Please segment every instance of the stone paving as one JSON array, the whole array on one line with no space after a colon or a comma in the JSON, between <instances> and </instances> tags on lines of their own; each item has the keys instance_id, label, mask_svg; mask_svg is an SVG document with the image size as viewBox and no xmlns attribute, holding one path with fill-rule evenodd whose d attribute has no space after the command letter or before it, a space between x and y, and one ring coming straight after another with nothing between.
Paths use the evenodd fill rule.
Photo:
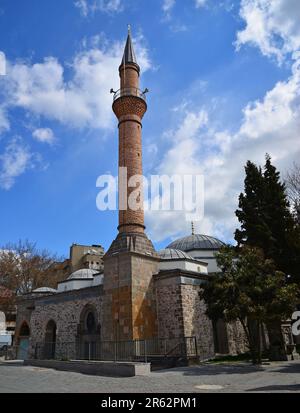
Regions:
<instances>
[{"instance_id":1,"label":"stone paving","mask_svg":"<svg viewBox=\"0 0 300 413\"><path fill-rule=\"evenodd\" d=\"M90 376L69 372L63 372L33 367L25 367L19 362L8 362L0 363L0 393L93 393L174 393L235 392L300 392L300 361L291 361L293 362L265 364L260 368L245 364L221 364L216 365L206 364L199 366L172 369L153 372L147 376L128 378L121 378Z\"/></svg>"}]
</instances>

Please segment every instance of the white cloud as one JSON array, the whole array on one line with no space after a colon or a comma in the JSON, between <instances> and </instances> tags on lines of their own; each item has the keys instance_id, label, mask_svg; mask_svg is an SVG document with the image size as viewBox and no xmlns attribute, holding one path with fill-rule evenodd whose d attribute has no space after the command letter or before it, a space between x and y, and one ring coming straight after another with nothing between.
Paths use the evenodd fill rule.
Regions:
<instances>
[{"instance_id":1,"label":"white cloud","mask_svg":"<svg viewBox=\"0 0 300 413\"><path fill-rule=\"evenodd\" d=\"M164 155L161 161L157 167L157 173L160 175L165 175L173 176L174 174L182 176L188 174L202 174L203 172L200 166L197 154L200 148L200 138L208 123L208 115L206 111L201 109L196 112L186 110L186 103L176 108L176 112L178 116L183 116L182 120L176 129L165 132L164 136L170 143L170 147ZM185 212L156 212L146 211L147 226L152 238L156 241L160 241L169 236L177 234L184 230L191 225L185 221ZM167 200L163 199L163 203Z\"/></svg>"},{"instance_id":2,"label":"white cloud","mask_svg":"<svg viewBox=\"0 0 300 413\"><path fill-rule=\"evenodd\" d=\"M15 182L16 178L23 174L29 168L33 167L33 155L30 151L27 146L23 144L22 140L19 138L14 138L7 146L3 154L0 154L0 185L3 189L7 190L11 189Z\"/></svg>"},{"instance_id":3,"label":"white cloud","mask_svg":"<svg viewBox=\"0 0 300 413\"><path fill-rule=\"evenodd\" d=\"M164 15L164 19L169 22L172 18L172 12L176 4L176 0L163 0L162 4L162 8ZM201 8L206 5L207 1L208 0L192 0L191 3L192 5L192 1L194 3L194 7L197 9ZM174 32L186 31L187 27L183 24L175 24L177 25L172 25L171 28Z\"/></svg>"},{"instance_id":4,"label":"white cloud","mask_svg":"<svg viewBox=\"0 0 300 413\"><path fill-rule=\"evenodd\" d=\"M53 132L52 129L48 128L40 128L33 131L32 136L38 141L44 143L53 144L55 140L55 137Z\"/></svg>"},{"instance_id":5,"label":"white cloud","mask_svg":"<svg viewBox=\"0 0 300 413\"><path fill-rule=\"evenodd\" d=\"M274 56L280 64L282 63L286 55L294 52L300 49L300 7L299 0L241 0L240 15L247 25L244 30L238 32L236 44L237 48L247 43L253 44L259 48L262 54L269 57Z\"/></svg>"},{"instance_id":6,"label":"white cloud","mask_svg":"<svg viewBox=\"0 0 300 413\"><path fill-rule=\"evenodd\" d=\"M87 0L76 0L74 3L75 6L79 9L82 16L87 17L89 13L89 9Z\"/></svg>"},{"instance_id":7,"label":"white cloud","mask_svg":"<svg viewBox=\"0 0 300 413\"><path fill-rule=\"evenodd\" d=\"M5 55L1 50L0 53L0 76L5 76L6 74L6 59Z\"/></svg>"},{"instance_id":8,"label":"white cloud","mask_svg":"<svg viewBox=\"0 0 300 413\"><path fill-rule=\"evenodd\" d=\"M70 80L66 80L65 70L62 64L54 57L47 58L41 63L30 64L24 63L8 64L8 68L5 91L6 95L5 107L19 107L35 115L57 121L72 128L100 128L107 129L112 127L113 115L111 109L112 98L109 92L110 87L118 88L119 83L118 68L122 59L124 42L116 42L108 47L93 47L80 53L75 56L71 65L72 76ZM137 57L143 73L152 66L146 48L142 46L142 37L139 36L135 44Z\"/></svg>"},{"instance_id":9,"label":"white cloud","mask_svg":"<svg viewBox=\"0 0 300 413\"><path fill-rule=\"evenodd\" d=\"M208 0L195 0L195 4L196 8L200 8L206 5L207 1Z\"/></svg>"},{"instance_id":10,"label":"white cloud","mask_svg":"<svg viewBox=\"0 0 300 413\"><path fill-rule=\"evenodd\" d=\"M242 190L244 177L243 168L248 159L260 164L264 162L265 153L269 153L280 170L284 171L300 158L300 141L299 137L300 125L300 13L299 0L241 0L240 15L246 23L245 29L237 33L236 48L248 43L257 46L263 55L276 58L281 64L287 56L294 60L291 77L284 81L278 82L262 99L250 103L243 109L243 118L239 130L233 134L225 130L214 130L212 123L194 122L204 110L198 112L185 103L177 108L177 115L184 114L183 118L175 130L165 131L164 136L173 139L173 143L166 153L158 166L159 173L174 174L184 174L189 173L204 174L206 182L205 201L205 217L198 226L198 231L211 234L228 240L232 238L234 229L239 225L234 213L237 207L239 194ZM147 219L153 240L161 241L168 236L175 237L190 230L190 225L185 220L185 214L176 212L160 213L148 212ZM196 6L204 6L203 1L195 2Z\"/></svg>"},{"instance_id":11,"label":"white cloud","mask_svg":"<svg viewBox=\"0 0 300 413\"><path fill-rule=\"evenodd\" d=\"M176 0L163 0L162 9L164 13L166 19L169 20L171 17L171 13L176 3Z\"/></svg>"},{"instance_id":12,"label":"white cloud","mask_svg":"<svg viewBox=\"0 0 300 413\"><path fill-rule=\"evenodd\" d=\"M86 17L90 14L93 14L98 11L108 13L117 13L122 11L124 6L123 5L123 1L121 0L76 0L74 3L77 8L79 8L80 12L81 12L82 16Z\"/></svg>"},{"instance_id":13,"label":"white cloud","mask_svg":"<svg viewBox=\"0 0 300 413\"><path fill-rule=\"evenodd\" d=\"M298 116L296 110L299 106L299 72L296 68L295 64L292 78L287 82L278 82L274 88L267 93L263 101L257 101L247 105L244 111L244 115L245 119L241 129L241 133L256 139L271 133L275 130L282 130L290 125Z\"/></svg>"},{"instance_id":14,"label":"white cloud","mask_svg":"<svg viewBox=\"0 0 300 413\"><path fill-rule=\"evenodd\" d=\"M91 43L86 41L84 50L76 55L68 67L70 75L66 73L64 66L55 57L47 57L43 62L31 64L27 62L7 63L7 74L1 81L0 133L10 130L9 117L9 111L15 108L21 108L33 119L57 121L70 128L112 129L114 116L111 109L112 97L108 91L112 87L118 90L119 82L118 68L121 62L124 48L124 42L115 42L111 44L101 35L93 38ZM31 154L27 146L19 139L13 139L0 157L0 187L10 189L14 184L17 177L36 164L38 160L38 154ZM147 49L143 46L143 37L141 34L136 37L135 46L137 58L143 73L151 68L151 62L149 58ZM55 139L53 131L48 128L33 128L33 137L41 142L52 144Z\"/></svg>"},{"instance_id":15,"label":"white cloud","mask_svg":"<svg viewBox=\"0 0 300 413\"><path fill-rule=\"evenodd\" d=\"M291 77L285 81L278 82L273 89L266 93L263 99L247 105L243 112L243 118L241 126L237 132L232 134L227 131L215 131L204 110L187 109L186 105L182 106L183 119L175 130L168 131L165 135L170 139L172 143L157 167L160 174L184 174L191 173L205 175L205 219L198 224L198 231L214 235L226 240L232 238L234 230L238 225L234 212L238 205L238 195L243 189L244 172L243 168L248 159L260 164L264 164L264 157L267 152L271 155L276 165L283 173L296 161L300 158L300 55L299 60L293 64ZM161 241L168 236L174 237L190 231L190 224L186 222L184 213L171 212L165 213L147 212L147 219L149 231L155 241Z\"/></svg>"},{"instance_id":16,"label":"white cloud","mask_svg":"<svg viewBox=\"0 0 300 413\"><path fill-rule=\"evenodd\" d=\"M8 119L7 116L6 110L4 106L0 106L0 134L9 130L10 128L10 124Z\"/></svg>"}]
</instances>

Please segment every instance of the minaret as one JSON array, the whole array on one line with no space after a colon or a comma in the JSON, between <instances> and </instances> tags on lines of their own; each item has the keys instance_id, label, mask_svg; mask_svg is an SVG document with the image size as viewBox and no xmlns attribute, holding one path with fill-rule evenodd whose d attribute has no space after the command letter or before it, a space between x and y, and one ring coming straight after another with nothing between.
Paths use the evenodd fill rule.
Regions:
<instances>
[{"instance_id":1,"label":"minaret","mask_svg":"<svg viewBox=\"0 0 300 413\"><path fill-rule=\"evenodd\" d=\"M135 188L128 188L128 181L134 176L139 175L141 178L143 174L142 161L142 119L147 109L146 98L145 94L139 88L140 67L137 62L132 42L130 27L129 27L127 40L121 65L119 66L120 82L120 90L114 94L113 110L119 121L119 168L126 168L121 171L127 175L122 177L119 172L119 225L118 229L120 233L143 233L145 229L144 222L144 211L142 206L143 200L143 191L142 182ZM135 192L135 197L139 202L141 207L138 211L130 209L128 202L129 197L134 190Z\"/></svg>"},{"instance_id":2,"label":"minaret","mask_svg":"<svg viewBox=\"0 0 300 413\"><path fill-rule=\"evenodd\" d=\"M147 106L145 92L140 91L140 68L137 62L132 42L130 28L122 61L119 68L120 80L120 90L114 92L113 105L113 110L118 119L119 141L119 219L118 234L104 258L104 295L102 340L131 340L157 337L157 322L153 275L158 272L159 259L152 243L145 234L142 179L138 182L135 188L128 188L128 181L137 175L141 177L143 173L142 162L142 119L147 110ZM140 209L131 209L128 202L131 194L139 201ZM125 170L128 176L122 176Z\"/></svg>"}]
</instances>

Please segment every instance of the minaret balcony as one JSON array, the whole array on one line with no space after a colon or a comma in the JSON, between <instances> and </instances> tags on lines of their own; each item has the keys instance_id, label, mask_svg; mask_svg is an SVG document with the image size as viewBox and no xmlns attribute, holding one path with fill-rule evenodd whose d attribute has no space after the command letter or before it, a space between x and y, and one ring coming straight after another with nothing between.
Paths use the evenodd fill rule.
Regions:
<instances>
[{"instance_id":1,"label":"minaret balcony","mask_svg":"<svg viewBox=\"0 0 300 413\"><path fill-rule=\"evenodd\" d=\"M137 97L141 99L146 102L146 91L142 92L140 89L136 88L123 88L121 89L120 89L116 92L114 92L113 102L114 102L118 99L124 97Z\"/></svg>"}]
</instances>

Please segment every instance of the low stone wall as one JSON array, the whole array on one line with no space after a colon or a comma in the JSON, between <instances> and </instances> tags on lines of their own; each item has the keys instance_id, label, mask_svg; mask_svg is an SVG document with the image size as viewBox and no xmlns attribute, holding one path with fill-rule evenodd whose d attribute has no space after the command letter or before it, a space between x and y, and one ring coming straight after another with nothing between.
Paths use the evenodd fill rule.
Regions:
<instances>
[{"instance_id":1,"label":"low stone wall","mask_svg":"<svg viewBox=\"0 0 300 413\"><path fill-rule=\"evenodd\" d=\"M141 376L148 375L151 370L151 363L137 363L115 362L117 363L109 362L99 362L77 361L67 361L69 362L50 360L27 360L23 362L25 366L30 366L53 369L61 371L68 371L80 373L90 375L107 376L116 377L128 377Z\"/></svg>"}]
</instances>

